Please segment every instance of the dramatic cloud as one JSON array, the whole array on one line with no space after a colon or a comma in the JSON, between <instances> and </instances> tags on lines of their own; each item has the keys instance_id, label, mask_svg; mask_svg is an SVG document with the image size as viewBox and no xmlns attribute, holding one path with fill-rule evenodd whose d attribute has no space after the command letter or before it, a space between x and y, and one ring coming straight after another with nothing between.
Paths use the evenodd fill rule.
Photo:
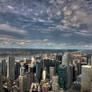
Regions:
<instances>
[{"instance_id":1,"label":"dramatic cloud","mask_svg":"<svg viewBox=\"0 0 92 92\"><path fill-rule=\"evenodd\" d=\"M0 0L0 41L1 47L5 46L6 47L27 47L50 48L50 47L57 48L89 48L87 47L91 48L92 46L92 4L92 0Z\"/></svg>"},{"instance_id":2,"label":"dramatic cloud","mask_svg":"<svg viewBox=\"0 0 92 92\"><path fill-rule=\"evenodd\" d=\"M0 31L5 30L3 31L10 32L14 32L20 34L25 34L26 32L26 31L19 29L18 29L15 27L13 27L7 24L0 24Z\"/></svg>"}]
</instances>

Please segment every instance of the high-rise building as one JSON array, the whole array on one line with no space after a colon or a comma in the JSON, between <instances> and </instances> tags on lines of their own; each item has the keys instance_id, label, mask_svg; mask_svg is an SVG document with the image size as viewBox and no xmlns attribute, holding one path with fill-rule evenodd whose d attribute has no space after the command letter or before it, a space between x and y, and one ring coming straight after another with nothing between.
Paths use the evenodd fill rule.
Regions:
<instances>
[{"instance_id":1,"label":"high-rise building","mask_svg":"<svg viewBox=\"0 0 92 92\"><path fill-rule=\"evenodd\" d=\"M89 65L83 65L82 68L82 72L81 85L81 91L84 92L90 92L90 88L92 77L92 67Z\"/></svg>"},{"instance_id":2,"label":"high-rise building","mask_svg":"<svg viewBox=\"0 0 92 92\"><path fill-rule=\"evenodd\" d=\"M58 68L58 72L59 80L59 84L60 88L63 88L65 90L67 87L67 67L65 66L60 65Z\"/></svg>"},{"instance_id":3,"label":"high-rise building","mask_svg":"<svg viewBox=\"0 0 92 92\"><path fill-rule=\"evenodd\" d=\"M17 79L20 74L20 66L21 68L20 62L16 62L15 67L15 79Z\"/></svg>"},{"instance_id":4,"label":"high-rise building","mask_svg":"<svg viewBox=\"0 0 92 92\"><path fill-rule=\"evenodd\" d=\"M53 76L54 76L55 72L55 68L54 67L50 67L49 70L50 74L49 72L50 76L51 81Z\"/></svg>"},{"instance_id":5,"label":"high-rise building","mask_svg":"<svg viewBox=\"0 0 92 92\"><path fill-rule=\"evenodd\" d=\"M23 67L24 66L20 67L20 75L23 76L25 72L25 68Z\"/></svg>"},{"instance_id":6,"label":"high-rise building","mask_svg":"<svg viewBox=\"0 0 92 92\"><path fill-rule=\"evenodd\" d=\"M81 64L80 59L77 64L78 74L79 76L81 73Z\"/></svg>"},{"instance_id":7,"label":"high-rise building","mask_svg":"<svg viewBox=\"0 0 92 92\"><path fill-rule=\"evenodd\" d=\"M52 79L52 91L55 92L59 92L59 87L58 80L59 80L58 76L53 76Z\"/></svg>"},{"instance_id":8,"label":"high-rise building","mask_svg":"<svg viewBox=\"0 0 92 92\"><path fill-rule=\"evenodd\" d=\"M30 72L28 72L26 73L27 79L27 85L26 83L27 87L27 91L31 90L30 89L31 81L31 77Z\"/></svg>"},{"instance_id":9,"label":"high-rise building","mask_svg":"<svg viewBox=\"0 0 92 92\"><path fill-rule=\"evenodd\" d=\"M42 70L42 65L40 61L37 61L36 64L36 75L38 79L39 82L41 80Z\"/></svg>"},{"instance_id":10,"label":"high-rise building","mask_svg":"<svg viewBox=\"0 0 92 92\"><path fill-rule=\"evenodd\" d=\"M2 75L2 60L0 60L0 75Z\"/></svg>"},{"instance_id":11,"label":"high-rise building","mask_svg":"<svg viewBox=\"0 0 92 92\"><path fill-rule=\"evenodd\" d=\"M27 92L27 76L25 75L21 76L20 74L19 79L19 87L20 91L18 92Z\"/></svg>"},{"instance_id":12,"label":"high-rise building","mask_svg":"<svg viewBox=\"0 0 92 92\"><path fill-rule=\"evenodd\" d=\"M65 52L62 58L62 65L68 66L71 61L70 54L71 53Z\"/></svg>"},{"instance_id":13,"label":"high-rise building","mask_svg":"<svg viewBox=\"0 0 92 92\"><path fill-rule=\"evenodd\" d=\"M42 80L44 80L45 82L47 74L46 70L46 66L43 70L42 75Z\"/></svg>"},{"instance_id":14,"label":"high-rise building","mask_svg":"<svg viewBox=\"0 0 92 92\"><path fill-rule=\"evenodd\" d=\"M73 68L74 67L70 66L72 62L72 60L70 54L71 53L65 52L62 59L62 66L61 66L63 70L63 66L66 66L67 71L65 75L67 75L67 80L66 78L67 82L67 88L70 88L71 85L73 80Z\"/></svg>"},{"instance_id":15,"label":"high-rise building","mask_svg":"<svg viewBox=\"0 0 92 92\"><path fill-rule=\"evenodd\" d=\"M0 73L0 92L3 92L2 85L2 81L1 77L2 77Z\"/></svg>"},{"instance_id":16,"label":"high-rise building","mask_svg":"<svg viewBox=\"0 0 92 92\"><path fill-rule=\"evenodd\" d=\"M72 84L73 80L73 66L71 65L70 64L67 68L67 88L70 88Z\"/></svg>"},{"instance_id":17,"label":"high-rise building","mask_svg":"<svg viewBox=\"0 0 92 92\"><path fill-rule=\"evenodd\" d=\"M3 60L2 61L2 75L5 76L7 75L7 64L5 59Z\"/></svg>"},{"instance_id":18,"label":"high-rise building","mask_svg":"<svg viewBox=\"0 0 92 92\"><path fill-rule=\"evenodd\" d=\"M89 57L91 57L90 62L91 67L92 65L92 55Z\"/></svg>"},{"instance_id":19,"label":"high-rise building","mask_svg":"<svg viewBox=\"0 0 92 92\"><path fill-rule=\"evenodd\" d=\"M14 80L15 78L15 61L14 57L8 57L7 60L7 78L11 79L9 80Z\"/></svg>"},{"instance_id":20,"label":"high-rise building","mask_svg":"<svg viewBox=\"0 0 92 92\"><path fill-rule=\"evenodd\" d=\"M58 61L62 61L62 55L56 55L56 60Z\"/></svg>"},{"instance_id":21,"label":"high-rise building","mask_svg":"<svg viewBox=\"0 0 92 92\"><path fill-rule=\"evenodd\" d=\"M31 85L34 79L34 69L35 69L33 65L32 67L29 63L28 67L28 71L30 74L30 83Z\"/></svg>"},{"instance_id":22,"label":"high-rise building","mask_svg":"<svg viewBox=\"0 0 92 92\"><path fill-rule=\"evenodd\" d=\"M19 82L19 86L20 92L24 92L28 91L30 85L29 82L30 82L29 78L30 76L29 75L25 73L25 69L23 65L22 67L21 65L20 70ZM29 84L29 85L28 86L28 84Z\"/></svg>"}]
</instances>

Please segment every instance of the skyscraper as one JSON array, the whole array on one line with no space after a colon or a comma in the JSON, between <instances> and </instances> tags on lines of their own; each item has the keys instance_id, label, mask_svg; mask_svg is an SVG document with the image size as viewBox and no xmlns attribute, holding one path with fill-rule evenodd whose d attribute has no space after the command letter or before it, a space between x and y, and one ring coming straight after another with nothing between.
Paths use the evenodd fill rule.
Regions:
<instances>
[{"instance_id":1,"label":"skyscraper","mask_svg":"<svg viewBox=\"0 0 92 92\"><path fill-rule=\"evenodd\" d=\"M82 72L81 85L81 91L84 92L90 92L90 89L92 77L92 67L89 65L83 65L82 68Z\"/></svg>"},{"instance_id":2,"label":"skyscraper","mask_svg":"<svg viewBox=\"0 0 92 92\"><path fill-rule=\"evenodd\" d=\"M50 67L49 70L50 74L50 78L51 80L54 75L55 73L55 68L54 67Z\"/></svg>"},{"instance_id":3,"label":"skyscraper","mask_svg":"<svg viewBox=\"0 0 92 92\"><path fill-rule=\"evenodd\" d=\"M5 59L3 60L2 61L2 75L5 76L7 75L7 64Z\"/></svg>"},{"instance_id":4,"label":"skyscraper","mask_svg":"<svg viewBox=\"0 0 92 92\"><path fill-rule=\"evenodd\" d=\"M20 68L20 75L23 76L25 72L25 69L22 65Z\"/></svg>"},{"instance_id":5,"label":"skyscraper","mask_svg":"<svg viewBox=\"0 0 92 92\"><path fill-rule=\"evenodd\" d=\"M30 89L31 81L31 77L30 72L28 72L26 73L27 79L27 85L26 83L27 87L27 91L31 90Z\"/></svg>"},{"instance_id":6,"label":"skyscraper","mask_svg":"<svg viewBox=\"0 0 92 92\"><path fill-rule=\"evenodd\" d=\"M52 79L52 88L53 92L59 92L59 86L58 81L58 79L59 81L58 76L53 76Z\"/></svg>"},{"instance_id":7,"label":"skyscraper","mask_svg":"<svg viewBox=\"0 0 92 92\"><path fill-rule=\"evenodd\" d=\"M41 68L42 70L42 65L40 61L37 61L36 64L36 75L38 79L39 82L41 79L42 72Z\"/></svg>"},{"instance_id":8,"label":"skyscraper","mask_svg":"<svg viewBox=\"0 0 92 92\"><path fill-rule=\"evenodd\" d=\"M2 75L2 61L0 59L0 75Z\"/></svg>"},{"instance_id":9,"label":"skyscraper","mask_svg":"<svg viewBox=\"0 0 92 92\"><path fill-rule=\"evenodd\" d=\"M71 53L65 52L62 58L62 65L68 66L71 61L70 54Z\"/></svg>"},{"instance_id":10,"label":"skyscraper","mask_svg":"<svg viewBox=\"0 0 92 92\"><path fill-rule=\"evenodd\" d=\"M14 80L15 78L15 61L14 57L8 57L7 60L7 78L11 79L9 80Z\"/></svg>"},{"instance_id":11,"label":"skyscraper","mask_svg":"<svg viewBox=\"0 0 92 92\"><path fill-rule=\"evenodd\" d=\"M20 92L26 92L27 90L27 76L25 75L20 75L19 78L19 84Z\"/></svg>"},{"instance_id":12,"label":"skyscraper","mask_svg":"<svg viewBox=\"0 0 92 92\"><path fill-rule=\"evenodd\" d=\"M2 76L0 74L0 92L3 92L2 85L2 78L1 80Z\"/></svg>"},{"instance_id":13,"label":"skyscraper","mask_svg":"<svg viewBox=\"0 0 92 92\"><path fill-rule=\"evenodd\" d=\"M15 79L17 79L20 74L20 66L21 68L20 62L16 62L15 67Z\"/></svg>"},{"instance_id":14,"label":"skyscraper","mask_svg":"<svg viewBox=\"0 0 92 92\"><path fill-rule=\"evenodd\" d=\"M43 70L42 75L42 80L44 80L45 82L47 73L46 70L46 66Z\"/></svg>"},{"instance_id":15,"label":"skyscraper","mask_svg":"<svg viewBox=\"0 0 92 92\"><path fill-rule=\"evenodd\" d=\"M70 54L71 53L65 52L62 59L62 66L60 67L64 68L62 67L65 66L67 70L66 69L66 74L64 75L67 75L67 80L66 78L67 82L67 88L71 87L72 82L73 78L72 79L73 74L72 70L73 70L72 66L70 66L72 61ZM61 69L61 70L62 70L63 69Z\"/></svg>"}]
</instances>

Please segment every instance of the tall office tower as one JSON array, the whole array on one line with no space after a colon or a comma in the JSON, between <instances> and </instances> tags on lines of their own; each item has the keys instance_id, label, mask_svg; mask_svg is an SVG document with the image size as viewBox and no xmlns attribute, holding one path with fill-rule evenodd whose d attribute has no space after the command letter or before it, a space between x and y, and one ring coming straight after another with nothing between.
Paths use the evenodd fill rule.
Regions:
<instances>
[{"instance_id":1,"label":"tall office tower","mask_svg":"<svg viewBox=\"0 0 92 92\"><path fill-rule=\"evenodd\" d=\"M49 72L50 76L50 80L52 80L53 75L54 77L55 72L55 68L54 67L50 67L49 70L50 74Z\"/></svg>"},{"instance_id":2,"label":"tall office tower","mask_svg":"<svg viewBox=\"0 0 92 92\"><path fill-rule=\"evenodd\" d=\"M2 92L2 78L1 80L2 77L0 73L0 92Z\"/></svg>"},{"instance_id":3,"label":"tall office tower","mask_svg":"<svg viewBox=\"0 0 92 92\"><path fill-rule=\"evenodd\" d=\"M24 66L20 67L20 75L23 76L25 72L25 68L23 67Z\"/></svg>"},{"instance_id":4,"label":"tall office tower","mask_svg":"<svg viewBox=\"0 0 92 92\"><path fill-rule=\"evenodd\" d=\"M7 78L11 79L9 80L14 80L15 78L15 61L14 57L8 57L7 60Z\"/></svg>"},{"instance_id":5,"label":"tall office tower","mask_svg":"<svg viewBox=\"0 0 92 92\"><path fill-rule=\"evenodd\" d=\"M89 65L91 60L91 56L89 54L86 56L87 60L87 64Z\"/></svg>"},{"instance_id":6,"label":"tall office tower","mask_svg":"<svg viewBox=\"0 0 92 92\"><path fill-rule=\"evenodd\" d=\"M65 66L60 65L58 68L59 81L59 85L61 89L62 88L65 90L67 87L67 67Z\"/></svg>"},{"instance_id":7,"label":"tall office tower","mask_svg":"<svg viewBox=\"0 0 92 92\"><path fill-rule=\"evenodd\" d=\"M76 75L75 70L75 66L73 64L73 82L76 81Z\"/></svg>"},{"instance_id":8,"label":"tall office tower","mask_svg":"<svg viewBox=\"0 0 92 92\"><path fill-rule=\"evenodd\" d=\"M52 91L55 92L59 92L59 86L58 81L58 79L59 81L58 76L53 76L52 79Z\"/></svg>"},{"instance_id":9,"label":"tall office tower","mask_svg":"<svg viewBox=\"0 0 92 92\"><path fill-rule=\"evenodd\" d=\"M31 90L30 89L31 81L31 77L30 72L28 72L26 73L27 79L27 85L26 83L27 87L27 91Z\"/></svg>"},{"instance_id":10,"label":"tall office tower","mask_svg":"<svg viewBox=\"0 0 92 92\"><path fill-rule=\"evenodd\" d=\"M76 66L77 66L78 75L82 74L81 73L81 63L79 59Z\"/></svg>"},{"instance_id":11,"label":"tall office tower","mask_svg":"<svg viewBox=\"0 0 92 92\"><path fill-rule=\"evenodd\" d=\"M2 61L0 59L0 75L2 75Z\"/></svg>"},{"instance_id":12,"label":"tall office tower","mask_svg":"<svg viewBox=\"0 0 92 92\"><path fill-rule=\"evenodd\" d=\"M68 66L69 64L70 62L71 64L71 60L70 53L66 52L65 52L62 58L62 65Z\"/></svg>"},{"instance_id":13,"label":"tall office tower","mask_svg":"<svg viewBox=\"0 0 92 92\"><path fill-rule=\"evenodd\" d=\"M46 67L47 74L48 72L49 74L49 67L52 66L52 61L54 60L48 59L44 59L43 62L43 68Z\"/></svg>"},{"instance_id":14,"label":"tall office tower","mask_svg":"<svg viewBox=\"0 0 92 92\"><path fill-rule=\"evenodd\" d=\"M16 62L15 67L15 79L17 79L20 74L20 66L21 68L20 62Z\"/></svg>"},{"instance_id":15,"label":"tall office tower","mask_svg":"<svg viewBox=\"0 0 92 92\"><path fill-rule=\"evenodd\" d=\"M58 61L62 61L62 55L56 55L56 60Z\"/></svg>"},{"instance_id":16,"label":"tall office tower","mask_svg":"<svg viewBox=\"0 0 92 92\"><path fill-rule=\"evenodd\" d=\"M90 61L91 59L90 64L92 67L92 56L91 54L91 58Z\"/></svg>"},{"instance_id":17,"label":"tall office tower","mask_svg":"<svg viewBox=\"0 0 92 92\"><path fill-rule=\"evenodd\" d=\"M42 80L44 80L45 82L47 74L46 70L46 66L43 70L42 75Z\"/></svg>"},{"instance_id":18,"label":"tall office tower","mask_svg":"<svg viewBox=\"0 0 92 92\"><path fill-rule=\"evenodd\" d=\"M73 71L73 67L72 69L70 65L72 63L72 59L71 58L70 53L65 52L62 59L62 64L63 66L61 67L66 66L67 70L66 74L67 76L67 88L69 88L71 86L72 82L73 78L72 80L73 72L70 71Z\"/></svg>"},{"instance_id":19,"label":"tall office tower","mask_svg":"<svg viewBox=\"0 0 92 92\"><path fill-rule=\"evenodd\" d=\"M90 88L92 77L92 67L88 65L83 65L82 68L82 72L81 85L81 91L84 92L90 92Z\"/></svg>"},{"instance_id":20,"label":"tall office tower","mask_svg":"<svg viewBox=\"0 0 92 92\"><path fill-rule=\"evenodd\" d=\"M39 82L41 80L42 70L42 65L40 61L37 61L36 64L36 75L38 79Z\"/></svg>"},{"instance_id":21,"label":"tall office tower","mask_svg":"<svg viewBox=\"0 0 92 92\"><path fill-rule=\"evenodd\" d=\"M71 65L70 64L67 68L67 88L70 88L72 84L73 80L73 66Z\"/></svg>"},{"instance_id":22,"label":"tall office tower","mask_svg":"<svg viewBox=\"0 0 92 92\"><path fill-rule=\"evenodd\" d=\"M2 61L2 75L5 76L7 75L7 64L5 59L3 60Z\"/></svg>"},{"instance_id":23,"label":"tall office tower","mask_svg":"<svg viewBox=\"0 0 92 92\"><path fill-rule=\"evenodd\" d=\"M34 67L29 64L28 67L28 71L30 74L30 84L32 84L34 77Z\"/></svg>"},{"instance_id":24,"label":"tall office tower","mask_svg":"<svg viewBox=\"0 0 92 92\"><path fill-rule=\"evenodd\" d=\"M19 78L19 86L20 92L27 92L27 76L25 75L20 75Z\"/></svg>"}]
</instances>

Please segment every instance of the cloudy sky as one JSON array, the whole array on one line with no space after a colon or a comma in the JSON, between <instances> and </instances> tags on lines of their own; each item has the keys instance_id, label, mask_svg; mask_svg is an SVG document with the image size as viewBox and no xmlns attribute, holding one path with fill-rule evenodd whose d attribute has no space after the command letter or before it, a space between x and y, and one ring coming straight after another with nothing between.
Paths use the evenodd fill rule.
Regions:
<instances>
[{"instance_id":1,"label":"cloudy sky","mask_svg":"<svg viewBox=\"0 0 92 92\"><path fill-rule=\"evenodd\" d=\"M62 48L60 49L69 48L73 48L71 49L80 48L87 48L92 49L92 0L0 0L0 47L3 48L7 47L10 48L53 48Z\"/></svg>"}]
</instances>

